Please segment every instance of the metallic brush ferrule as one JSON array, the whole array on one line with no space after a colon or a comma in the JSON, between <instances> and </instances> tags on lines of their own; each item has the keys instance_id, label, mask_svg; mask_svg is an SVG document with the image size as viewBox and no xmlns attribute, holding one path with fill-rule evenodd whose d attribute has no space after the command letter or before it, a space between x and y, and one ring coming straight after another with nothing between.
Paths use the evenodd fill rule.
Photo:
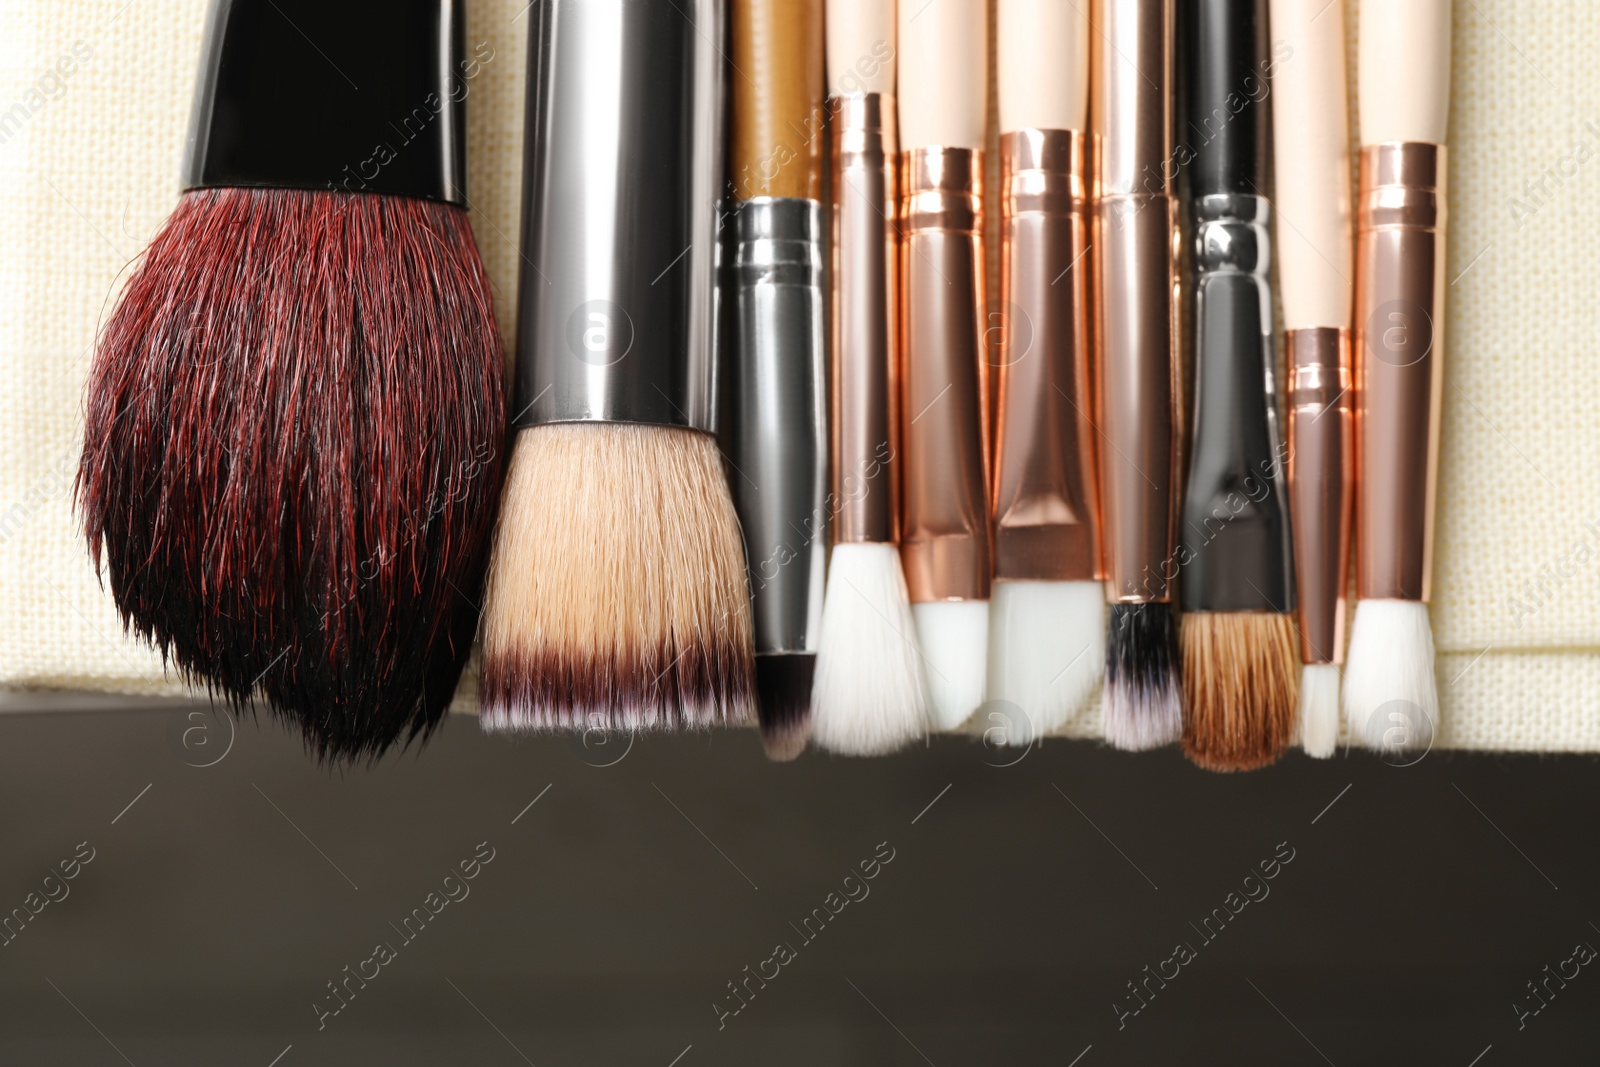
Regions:
<instances>
[{"instance_id":1,"label":"metallic brush ferrule","mask_svg":"<svg viewBox=\"0 0 1600 1067\"><path fill-rule=\"evenodd\" d=\"M1031 129L1003 134L1000 140L1001 193L1001 298L1005 319L999 359L994 501L996 579L1075 581L1102 580L1095 406L1091 372L1091 324L1092 276L1087 255L1090 229L1088 140L1080 131Z\"/></svg>"},{"instance_id":2,"label":"metallic brush ferrule","mask_svg":"<svg viewBox=\"0 0 1600 1067\"><path fill-rule=\"evenodd\" d=\"M987 402L983 369L982 152L975 149L934 146L902 152L901 169L903 243L900 252L903 441L902 560L912 602L989 599L990 553L987 507Z\"/></svg>"},{"instance_id":3,"label":"metallic brush ferrule","mask_svg":"<svg viewBox=\"0 0 1600 1067\"><path fill-rule=\"evenodd\" d=\"M1391 141L1362 149L1358 204L1355 302L1357 587L1360 598L1428 601L1430 593L1444 345L1446 150L1441 144Z\"/></svg>"},{"instance_id":4,"label":"metallic brush ferrule","mask_svg":"<svg viewBox=\"0 0 1600 1067\"><path fill-rule=\"evenodd\" d=\"M897 543L899 539L899 377L897 364L898 234L893 221L897 211L897 143L894 98L870 92L832 98L833 172L832 371L832 495L835 543Z\"/></svg>"},{"instance_id":5,"label":"metallic brush ferrule","mask_svg":"<svg viewBox=\"0 0 1600 1067\"><path fill-rule=\"evenodd\" d=\"M1353 490L1353 446L1349 331L1324 327L1290 330L1286 333L1291 381L1288 412L1289 448L1289 483L1303 663L1343 663L1351 509Z\"/></svg>"},{"instance_id":6,"label":"metallic brush ferrule","mask_svg":"<svg viewBox=\"0 0 1600 1067\"><path fill-rule=\"evenodd\" d=\"M1184 610L1221 612L1252 611L1290 612L1294 609L1293 553L1284 470L1285 453L1278 423L1275 350L1272 332L1273 301L1270 285L1270 203L1262 196L1218 192L1195 199L1196 336L1194 418L1182 528L1181 594Z\"/></svg>"},{"instance_id":7,"label":"metallic brush ferrule","mask_svg":"<svg viewBox=\"0 0 1600 1067\"><path fill-rule=\"evenodd\" d=\"M726 320L724 446L734 468L729 480L744 535L752 596L755 647L758 654L815 651L822 605L829 518L825 502L827 472L822 225L821 204L809 199L763 197L738 204L724 235L722 280Z\"/></svg>"},{"instance_id":8,"label":"metallic brush ferrule","mask_svg":"<svg viewBox=\"0 0 1600 1067\"><path fill-rule=\"evenodd\" d=\"M713 299L717 196L722 176L722 0L616 4L547 0L528 13L540 23L531 36L518 346L514 426L596 420L716 429Z\"/></svg>"}]
</instances>

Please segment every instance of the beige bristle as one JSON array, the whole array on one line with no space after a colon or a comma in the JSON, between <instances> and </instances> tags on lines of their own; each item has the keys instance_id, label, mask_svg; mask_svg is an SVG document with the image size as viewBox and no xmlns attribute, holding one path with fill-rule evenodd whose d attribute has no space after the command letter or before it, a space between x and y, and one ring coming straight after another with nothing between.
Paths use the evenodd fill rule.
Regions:
<instances>
[{"instance_id":1,"label":"beige bristle","mask_svg":"<svg viewBox=\"0 0 1600 1067\"><path fill-rule=\"evenodd\" d=\"M1200 767L1218 771L1248 770L1275 761L1292 741L1298 704L1299 658L1294 624L1289 616L1270 612L1186 612L1181 619L1180 642L1185 703L1183 742L1186 755Z\"/></svg>"},{"instance_id":2,"label":"beige bristle","mask_svg":"<svg viewBox=\"0 0 1600 1067\"><path fill-rule=\"evenodd\" d=\"M749 720L754 710L754 652L743 544L716 444L706 433L668 427L596 422L542 425L520 431L515 442L491 561L483 621L482 724L488 730L689 728Z\"/></svg>"}]
</instances>

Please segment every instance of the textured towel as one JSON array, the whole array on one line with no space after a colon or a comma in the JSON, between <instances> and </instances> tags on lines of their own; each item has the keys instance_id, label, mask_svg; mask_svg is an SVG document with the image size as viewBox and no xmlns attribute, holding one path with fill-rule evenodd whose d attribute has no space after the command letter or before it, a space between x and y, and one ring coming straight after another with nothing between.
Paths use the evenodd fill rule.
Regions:
<instances>
[{"instance_id":1,"label":"textured towel","mask_svg":"<svg viewBox=\"0 0 1600 1067\"><path fill-rule=\"evenodd\" d=\"M1593 415L1600 406L1600 76L1591 59L1600 48L1600 6L1587 0L1475 0L1456 4L1451 128L1448 338L1433 613L1443 714L1442 747L1600 752L1600 433ZM124 637L109 595L96 581L75 522L70 491L82 430L82 387L96 331L134 259L173 205L207 0L0 0L0 687L157 695L183 692L149 650ZM469 0L467 45L492 49L467 98L472 217L508 342L513 335L528 7L525 0ZM1098 734L1099 711L1091 707L1067 726L1073 737ZM473 704L470 672L458 705ZM1357 5L1346 3L1352 43Z\"/></svg>"}]
</instances>

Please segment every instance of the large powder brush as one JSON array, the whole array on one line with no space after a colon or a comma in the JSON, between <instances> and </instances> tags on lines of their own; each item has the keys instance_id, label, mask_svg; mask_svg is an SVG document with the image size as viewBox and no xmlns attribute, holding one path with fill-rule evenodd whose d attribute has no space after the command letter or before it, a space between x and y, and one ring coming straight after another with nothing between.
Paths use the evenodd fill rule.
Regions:
<instances>
[{"instance_id":1,"label":"large powder brush","mask_svg":"<svg viewBox=\"0 0 1600 1067\"><path fill-rule=\"evenodd\" d=\"M178 208L152 242L103 331L87 388L86 437L77 487L89 545L129 629L154 643L184 677L239 708L260 697L303 730L309 747L330 760L371 757L432 731L445 711L469 652L502 464L503 414L501 352L486 279L467 219L463 188L464 98L483 56L462 59L460 8L437 0L331 5L299 0L216 0L208 27Z\"/></svg>"}]
</instances>

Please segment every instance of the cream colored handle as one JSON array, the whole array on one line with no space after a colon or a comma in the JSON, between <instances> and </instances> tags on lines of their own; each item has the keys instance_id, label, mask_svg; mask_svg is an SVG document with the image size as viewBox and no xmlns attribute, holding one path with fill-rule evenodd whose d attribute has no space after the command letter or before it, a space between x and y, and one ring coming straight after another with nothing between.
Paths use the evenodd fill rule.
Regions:
<instances>
[{"instance_id":1,"label":"cream colored handle","mask_svg":"<svg viewBox=\"0 0 1600 1067\"><path fill-rule=\"evenodd\" d=\"M1359 109L1362 146L1395 141L1446 143L1451 52L1451 0L1363 0L1359 14Z\"/></svg>"},{"instance_id":2,"label":"cream colored handle","mask_svg":"<svg viewBox=\"0 0 1600 1067\"><path fill-rule=\"evenodd\" d=\"M1087 130L1089 48L1087 3L1082 0L999 0L997 11L997 71L1000 132L1011 132L1026 129L1048 129Z\"/></svg>"},{"instance_id":3,"label":"cream colored handle","mask_svg":"<svg viewBox=\"0 0 1600 1067\"><path fill-rule=\"evenodd\" d=\"M902 147L906 150L935 146L981 150L984 146L987 78L987 16L985 0L906 0L898 10L899 83L898 98Z\"/></svg>"},{"instance_id":4,"label":"cream colored handle","mask_svg":"<svg viewBox=\"0 0 1600 1067\"><path fill-rule=\"evenodd\" d=\"M1349 328L1351 312L1353 265L1343 0L1271 0L1272 58L1271 90L1275 140L1276 242L1279 258L1279 283L1286 330L1314 327Z\"/></svg>"},{"instance_id":5,"label":"cream colored handle","mask_svg":"<svg viewBox=\"0 0 1600 1067\"><path fill-rule=\"evenodd\" d=\"M829 95L841 96L859 93L877 93L893 97L896 87L896 0L826 0L826 54Z\"/></svg>"}]
</instances>

